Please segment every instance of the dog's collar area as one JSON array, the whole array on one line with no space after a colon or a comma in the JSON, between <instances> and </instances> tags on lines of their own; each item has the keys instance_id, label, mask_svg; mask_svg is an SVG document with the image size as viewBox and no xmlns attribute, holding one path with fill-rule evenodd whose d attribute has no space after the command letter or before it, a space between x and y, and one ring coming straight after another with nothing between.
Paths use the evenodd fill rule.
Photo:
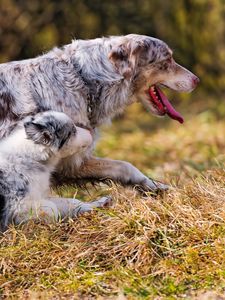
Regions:
<instances>
[{"instance_id":1,"label":"dog's collar area","mask_svg":"<svg viewBox=\"0 0 225 300\"><path fill-rule=\"evenodd\" d=\"M119 86L124 82L124 78L114 79L110 81L102 79L98 79L98 75L96 78L90 78L92 77L86 73L85 72L81 67L78 62L74 62L73 64L76 72L80 79L81 79L85 89L86 95L86 103L87 115L90 122L90 124L94 129L99 123L99 118L102 116L99 116L99 108L104 105L107 100L105 96L106 92L111 90L111 88L115 86ZM102 118L105 118L104 114ZM95 76L93 75L91 76L93 77Z\"/></svg>"},{"instance_id":2,"label":"dog's collar area","mask_svg":"<svg viewBox=\"0 0 225 300\"><path fill-rule=\"evenodd\" d=\"M91 121L92 117L93 110L92 103L92 95L89 93L88 92L87 99L87 111L89 120ZM86 85L87 87L87 84Z\"/></svg>"},{"instance_id":3,"label":"dog's collar area","mask_svg":"<svg viewBox=\"0 0 225 300\"><path fill-rule=\"evenodd\" d=\"M110 83L111 82L106 82L96 79L92 79L87 77L85 73L82 72L82 70L78 64L74 65L74 66L84 85L85 86L86 94L87 115L89 120L92 127L93 128L97 127L98 123L99 111L99 107L101 104L101 98L103 92L104 94L105 89L109 89L116 84L121 84L121 80L114 81Z\"/></svg>"},{"instance_id":4,"label":"dog's collar area","mask_svg":"<svg viewBox=\"0 0 225 300\"><path fill-rule=\"evenodd\" d=\"M95 129L95 125L96 125L94 121L93 115L95 103L95 97L93 93L91 92L90 83L87 79L83 76L82 71L78 66L75 66L76 70L83 82L83 83L88 91L86 100L87 102L87 112L88 118L93 129L94 127Z\"/></svg>"}]
</instances>

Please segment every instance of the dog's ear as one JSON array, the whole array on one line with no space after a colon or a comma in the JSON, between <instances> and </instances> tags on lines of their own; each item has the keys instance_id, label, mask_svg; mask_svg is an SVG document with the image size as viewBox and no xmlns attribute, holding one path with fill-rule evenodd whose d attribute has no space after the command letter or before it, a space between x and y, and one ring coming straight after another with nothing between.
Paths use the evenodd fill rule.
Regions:
<instances>
[{"instance_id":1,"label":"dog's ear","mask_svg":"<svg viewBox=\"0 0 225 300\"><path fill-rule=\"evenodd\" d=\"M112 48L111 52L109 54L109 59L115 67L116 69L124 78L129 79L131 78L133 70L133 67L130 60L130 50L128 47L128 43L123 43Z\"/></svg>"},{"instance_id":2,"label":"dog's ear","mask_svg":"<svg viewBox=\"0 0 225 300\"><path fill-rule=\"evenodd\" d=\"M127 79L130 79L135 72L134 71L137 64L140 56L143 52L147 52L149 44L148 46L145 42L145 41L128 40L123 43L113 47L111 51L108 56L110 61L114 64L117 70L121 75Z\"/></svg>"},{"instance_id":3,"label":"dog's ear","mask_svg":"<svg viewBox=\"0 0 225 300\"><path fill-rule=\"evenodd\" d=\"M37 144L48 145L50 145L53 139L53 135L52 134L48 128L42 124L36 123L34 119L31 118L30 120L26 120L24 123L25 133L26 131L27 138L32 140L33 141Z\"/></svg>"}]
</instances>

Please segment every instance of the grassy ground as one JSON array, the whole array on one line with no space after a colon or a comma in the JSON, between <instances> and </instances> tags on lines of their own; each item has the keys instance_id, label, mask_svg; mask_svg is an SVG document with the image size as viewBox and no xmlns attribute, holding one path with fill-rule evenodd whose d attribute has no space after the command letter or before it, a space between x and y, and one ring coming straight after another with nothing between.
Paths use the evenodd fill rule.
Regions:
<instances>
[{"instance_id":1,"label":"grassy ground","mask_svg":"<svg viewBox=\"0 0 225 300\"><path fill-rule=\"evenodd\" d=\"M113 195L114 207L108 210L96 212L68 222L48 225L40 223L36 224L31 222L19 228L10 228L0 240L0 296L10 299L176 299L180 298L197 299L225 299L225 171L224 167L225 157L225 126L222 103L220 108L204 111L193 105L187 109L186 123L182 126L174 121L157 119L140 110L139 106L133 106L125 117L114 122L112 127L104 130L102 140L97 149L99 155L119 159L125 159L133 163L151 177L171 183L171 190L163 196L155 198L150 195L142 197L133 190L114 186L110 188L104 187L97 190L90 189L89 193L70 189L63 191L66 196L76 195L86 200L92 199L104 193ZM194 110L199 112L194 116L188 113Z\"/></svg>"}]
</instances>

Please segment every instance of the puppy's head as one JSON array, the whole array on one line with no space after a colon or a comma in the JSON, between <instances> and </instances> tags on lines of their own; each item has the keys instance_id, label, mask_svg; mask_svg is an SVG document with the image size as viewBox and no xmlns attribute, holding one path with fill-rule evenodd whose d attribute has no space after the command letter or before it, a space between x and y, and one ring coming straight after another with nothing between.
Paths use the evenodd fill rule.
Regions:
<instances>
[{"instance_id":1,"label":"puppy's head","mask_svg":"<svg viewBox=\"0 0 225 300\"><path fill-rule=\"evenodd\" d=\"M89 130L84 129L79 127L76 127L72 120L65 114L60 112L50 111L39 113L36 115L27 117L24 121L24 126L26 134L28 139L32 140L34 143L46 146L54 153L59 153L60 157L65 157L77 153L84 152L92 143L92 136Z\"/></svg>"},{"instance_id":2,"label":"puppy's head","mask_svg":"<svg viewBox=\"0 0 225 300\"><path fill-rule=\"evenodd\" d=\"M195 88L199 80L195 75L175 62L172 55L173 53L166 43L158 39L146 36L132 34L120 38L118 43L114 45L109 55L109 58L117 70L125 79L130 80L133 87L134 94L136 98L141 100L144 105L153 113L157 115L163 115L167 114L172 118L182 122L184 122L180 114L176 112L167 98L160 88L162 86L172 89L179 92L190 92Z\"/></svg>"}]
</instances>

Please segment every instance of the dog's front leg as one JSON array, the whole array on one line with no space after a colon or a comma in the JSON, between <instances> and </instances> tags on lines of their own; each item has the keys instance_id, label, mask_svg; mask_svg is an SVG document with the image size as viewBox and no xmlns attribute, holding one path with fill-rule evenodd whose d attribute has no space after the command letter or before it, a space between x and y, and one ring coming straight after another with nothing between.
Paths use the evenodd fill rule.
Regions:
<instances>
[{"instance_id":1,"label":"dog's front leg","mask_svg":"<svg viewBox=\"0 0 225 300\"><path fill-rule=\"evenodd\" d=\"M164 184L151 180L130 163L123 161L115 160L93 157L85 160L84 162L78 170L73 169L71 164L65 164L62 170L61 167L61 174L55 174L54 177L56 178L60 178L60 184L65 183L74 183L77 179L95 181L101 180L105 180L109 179L115 182L117 182L123 185L130 185L139 187L145 191L152 191L167 190L168 186ZM72 173L76 170L76 174Z\"/></svg>"},{"instance_id":2,"label":"dog's front leg","mask_svg":"<svg viewBox=\"0 0 225 300\"><path fill-rule=\"evenodd\" d=\"M110 179L123 185L130 185L139 187L146 191L150 191L167 190L168 186L164 184L151 180L130 163L124 161L107 159L101 158L93 157L86 161L82 167L80 171L83 177L95 178L102 179Z\"/></svg>"}]
</instances>

